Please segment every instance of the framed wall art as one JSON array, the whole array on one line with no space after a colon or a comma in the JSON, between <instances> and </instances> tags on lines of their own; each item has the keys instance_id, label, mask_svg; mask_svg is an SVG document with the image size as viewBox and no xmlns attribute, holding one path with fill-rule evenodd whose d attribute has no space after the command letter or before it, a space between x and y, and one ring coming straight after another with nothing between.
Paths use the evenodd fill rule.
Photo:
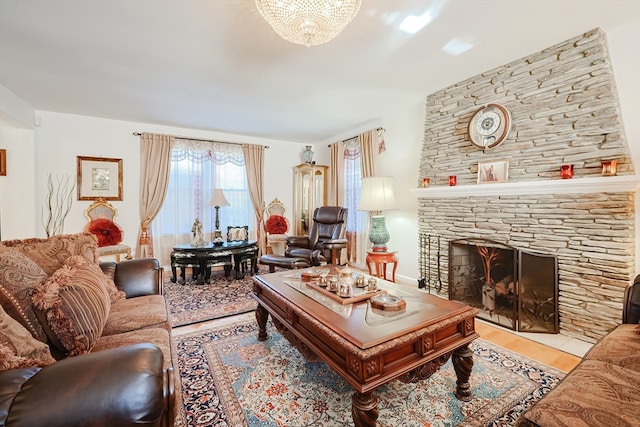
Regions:
<instances>
[{"instance_id":1,"label":"framed wall art","mask_svg":"<svg viewBox=\"0 0 640 427\"><path fill-rule=\"evenodd\" d=\"M478 165L478 174L477 183L491 183L506 182L508 177L508 160L495 160L497 161L479 162Z\"/></svg>"},{"instance_id":2,"label":"framed wall art","mask_svg":"<svg viewBox=\"0 0 640 427\"><path fill-rule=\"evenodd\" d=\"M6 176L7 174L6 158L7 154L6 153L6 149L0 149L0 176Z\"/></svg>"},{"instance_id":3,"label":"framed wall art","mask_svg":"<svg viewBox=\"0 0 640 427\"><path fill-rule=\"evenodd\" d=\"M122 182L123 176L122 163L122 159L113 158L91 157L77 156L77 184L78 200L95 200L100 197L109 200L121 201L123 196Z\"/></svg>"}]
</instances>

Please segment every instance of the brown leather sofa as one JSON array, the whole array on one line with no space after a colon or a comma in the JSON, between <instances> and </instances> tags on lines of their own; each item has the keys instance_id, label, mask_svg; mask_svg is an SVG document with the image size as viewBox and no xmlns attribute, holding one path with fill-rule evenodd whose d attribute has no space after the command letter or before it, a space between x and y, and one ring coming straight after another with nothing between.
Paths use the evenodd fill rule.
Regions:
<instances>
[{"instance_id":1,"label":"brown leather sofa","mask_svg":"<svg viewBox=\"0 0 640 427\"><path fill-rule=\"evenodd\" d=\"M162 270L156 259L134 259L118 263L106 262L98 263L95 238L87 233L45 239L33 239L0 243L0 294L15 290L17 284L12 269L23 269L25 282L32 280L20 295L30 295L41 324L51 319L40 313L34 289L49 281L67 266L76 253L96 264L114 282L119 294L112 298L103 328L88 347L78 355L60 350L50 334L44 343L51 349L52 358L50 362L0 371L0 426L58 427L81 426L172 426L176 424L176 407L180 404L179 382L173 377L177 359L171 340L171 328L168 307L162 293ZM3 313L19 319L11 302L20 302L18 297L0 299ZM33 326L37 322L17 319L22 325ZM28 268L14 261L23 257ZM23 305L23 314L30 308ZM4 337L0 329L0 341ZM34 273L36 266L41 269Z\"/></svg>"},{"instance_id":2,"label":"brown leather sofa","mask_svg":"<svg viewBox=\"0 0 640 427\"><path fill-rule=\"evenodd\" d=\"M522 415L516 422L517 427L559 427L579 426L602 427L631 427L640 426L640 275L634 279L634 284L625 290L622 324L618 326L591 348L576 367L562 379L558 385Z\"/></svg>"}]
</instances>

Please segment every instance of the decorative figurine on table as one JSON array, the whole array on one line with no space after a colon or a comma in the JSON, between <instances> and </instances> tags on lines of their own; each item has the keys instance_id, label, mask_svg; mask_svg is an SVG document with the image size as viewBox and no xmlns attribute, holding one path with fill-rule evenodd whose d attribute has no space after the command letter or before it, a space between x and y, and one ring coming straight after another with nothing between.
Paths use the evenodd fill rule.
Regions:
<instances>
[{"instance_id":1,"label":"decorative figurine on table","mask_svg":"<svg viewBox=\"0 0 640 427\"><path fill-rule=\"evenodd\" d=\"M197 217L192 227L192 246L201 247L199 246L204 246L204 242L202 230L202 224Z\"/></svg>"}]
</instances>

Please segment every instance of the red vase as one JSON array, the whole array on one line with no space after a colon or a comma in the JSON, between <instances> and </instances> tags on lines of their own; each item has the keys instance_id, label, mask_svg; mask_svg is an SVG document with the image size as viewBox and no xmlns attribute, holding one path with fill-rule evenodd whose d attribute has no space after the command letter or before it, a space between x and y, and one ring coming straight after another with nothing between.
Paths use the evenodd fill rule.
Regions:
<instances>
[{"instance_id":1,"label":"red vase","mask_svg":"<svg viewBox=\"0 0 640 427\"><path fill-rule=\"evenodd\" d=\"M562 165L560 171L560 172L562 179L568 179L572 178L574 174L573 165L571 164L569 165Z\"/></svg>"},{"instance_id":2,"label":"red vase","mask_svg":"<svg viewBox=\"0 0 640 427\"><path fill-rule=\"evenodd\" d=\"M449 176L449 186L456 186L457 184L457 177L455 176Z\"/></svg>"}]
</instances>

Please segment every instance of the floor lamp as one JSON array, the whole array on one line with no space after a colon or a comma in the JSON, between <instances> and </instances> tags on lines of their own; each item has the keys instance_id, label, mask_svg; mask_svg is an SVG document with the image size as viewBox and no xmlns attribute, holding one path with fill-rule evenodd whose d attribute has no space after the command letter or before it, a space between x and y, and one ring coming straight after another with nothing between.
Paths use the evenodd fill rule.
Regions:
<instances>
[{"instance_id":1,"label":"floor lamp","mask_svg":"<svg viewBox=\"0 0 640 427\"><path fill-rule=\"evenodd\" d=\"M220 228L219 217L219 208L222 206L230 206L230 204L227 200L224 194L222 189L217 188L213 190L213 194L211 199L209 205L215 207L215 229L213 235L213 243L219 245L224 242Z\"/></svg>"},{"instance_id":2,"label":"floor lamp","mask_svg":"<svg viewBox=\"0 0 640 427\"><path fill-rule=\"evenodd\" d=\"M369 234L369 238L373 245L373 251L380 252L387 252L387 244L390 239L390 235L386 227L385 218L382 214L383 211L397 208L393 188L393 177L368 177L362 179L361 188L361 195L358 210L370 212L371 226Z\"/></svg>"}]
</instances>

